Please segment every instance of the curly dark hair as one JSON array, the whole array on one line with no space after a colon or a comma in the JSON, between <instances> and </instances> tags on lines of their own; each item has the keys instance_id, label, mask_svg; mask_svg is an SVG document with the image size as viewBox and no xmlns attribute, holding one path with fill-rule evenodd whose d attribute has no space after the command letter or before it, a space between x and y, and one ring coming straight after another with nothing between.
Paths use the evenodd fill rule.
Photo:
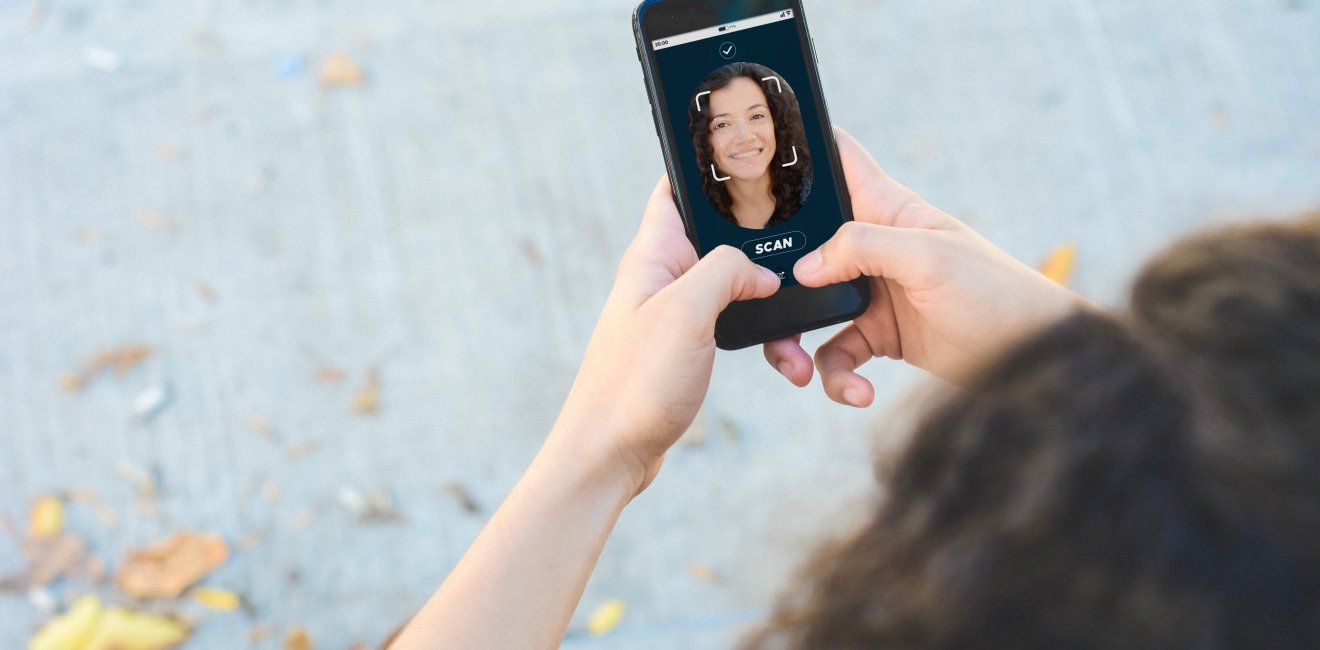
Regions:
<instances>
[{"instance_id":1,"label":"curly dark hair","mask_svg":"<svg viewBox=\"0 0 1320 650\"><path fill-rule=\"evenodd\" d=\"M709 140L710 113L698 110L696 97L703 93L722 89L741 76L755 81L765 92L775 131L776 153L770 167L772 193L776 204L774 213L766 226L774 226L785 221L800 209L809 191L812 172L812 160L798 103L794 92L786 80L768 67L749 62L737 62L720 67L708 75L698 86L689 105L689 123L693 146L695 150L703 189L710 203L721 216L733 223L738 223L732 211L732 200L726 187L712 176L711 166L716 161ZM762 80L768 77L777 77L780 83L773 93ZM792 161L794 145L797 149L798 163L790 168L781 166Z\"/></svg>"},{"instance_id":2,"label":"curly dark hair","mask_svg":"<svg viewBox=\"0 0 1320 650\"><path fill-rule=\"evenodd\" d=\"M1237 227L1179 244L1149 265L1137 280L1128 314L1078 313L1011 350L924 419L886 485L886 497L862 531L821 551L806 569L805 587L785 598L766 627L744 647L808 649L1125 648L1320 648L1320 287L1320 215L1298 223Z\"/></svg>"}]
</instances>

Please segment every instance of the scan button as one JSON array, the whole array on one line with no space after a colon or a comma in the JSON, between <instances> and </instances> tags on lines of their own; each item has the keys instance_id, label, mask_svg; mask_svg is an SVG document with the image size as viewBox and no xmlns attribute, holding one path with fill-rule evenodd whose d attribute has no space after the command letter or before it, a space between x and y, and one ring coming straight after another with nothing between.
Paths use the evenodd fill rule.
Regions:
<instances>
[{"instance_id":1,"label":"scan button","mask_svg":"<svg viewBox=\"0 0 1320 650\"><path fill-rule=\"evenodd\" d=\"M799 231L792 231L767 237L746 241L741 247L742 251L752 260L802 250L806 245L805 235Z\"/></svg>"}]
</instances>

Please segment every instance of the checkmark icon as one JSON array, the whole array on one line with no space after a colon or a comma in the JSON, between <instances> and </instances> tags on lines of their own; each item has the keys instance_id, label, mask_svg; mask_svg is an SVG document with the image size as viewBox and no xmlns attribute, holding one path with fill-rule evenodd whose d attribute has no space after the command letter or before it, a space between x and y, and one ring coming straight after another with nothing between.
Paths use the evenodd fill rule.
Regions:
<instances>
[{"instance_id":1,"label":"checkmark icon","mask_svg":"<svg viewBox=\"0 0 1320 650\"><path fill-rule=\"evenodd\" d=\"M726 42L720 45L719 50L721 56L726 59L730 59L733 58L736 52L736 48L734 44L730 42Z\"/></svg>"}]
</instances>

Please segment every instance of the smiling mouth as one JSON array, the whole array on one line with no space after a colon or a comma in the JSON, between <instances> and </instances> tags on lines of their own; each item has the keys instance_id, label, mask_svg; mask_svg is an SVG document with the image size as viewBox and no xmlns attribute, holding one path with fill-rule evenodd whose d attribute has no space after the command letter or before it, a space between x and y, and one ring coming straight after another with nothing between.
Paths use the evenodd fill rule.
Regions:
<instances>
[{"instance_id":1,"label":"smiling mouth","mask_svg":"<svg viewBox=\"0 0 1320 650\"><path fill-rule=\"evenodd\" d=\"M759 157L764 150L764 148L757 148L733 152L728 157L733 160L744 160Z\"/></svg>"}]
</instances>

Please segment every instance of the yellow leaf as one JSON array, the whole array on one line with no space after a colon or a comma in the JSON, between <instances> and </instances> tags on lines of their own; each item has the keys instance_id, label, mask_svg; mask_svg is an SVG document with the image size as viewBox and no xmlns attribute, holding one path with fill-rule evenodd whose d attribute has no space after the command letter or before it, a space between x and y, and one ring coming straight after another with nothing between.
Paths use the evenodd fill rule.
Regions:
<instances>
[{"instance_id":1,"label":"yellow leaf","mask_svg":"<svg viewBox=\"0 0 1320 650\"><path fill-rule=\"evenodd\" d=\"M362 83L364 75L362 70L347 53L337 52L328 56L323 60L320 72L320 80L322 85L326 87L345 86L356 86Z\"/></svg>"},{"instance_id":2,"label":"yellow leaf","mask_svg":"<svg viewBox=\"0 0 1320 650\"><path fill-rule=\"evenodd\" d=\"M53 619L40 629L29 642L28 650L81 650L92 636L102 617L102 608L98 597L94 595L86 595L79 598L66 613Z\"/></svg>"},{"instance_id":3,"label":"yellow leaf","mask_svg":"<svg viewBox=\"0 0 1320 650\"><path fill-rule=\"evenodd\" d=\"M1077 252L1076 248L1073 244L1069 243L1058 246L1052 251L1040 268L1040 272L1058 284L1066 286L1073 271L1076 262Z\"/></svg>"},{"instance_id":4,"label":"yellow leaf","mask_svg":"<svg viewBox=\"0 0 1320 650\"><path fill-rule=\"evenodd\" d=\"M29 512L29 537L48 537L56 535L63 531L64 511L62 501L57 497L50 495L43 495L34 500Z\"/></svg>"},{"instance_id":5,"label":"yellow leaf","mask_svg":"<svg viewBox=\"0 0 1320 650\"><path fill-rule=\"evenodd\" d=\"M363 414L371 414L377 412L379 408L379 398L380 388L378 372L373 368L368 371L365 383L354 396L353 405L354 410Z\"/></svg>"},{"instance_id":6,"label":"yellow leaf","mask_svg":"<svg viewBox=\"0 0 1320 650\"><path fill-rule=\"evenodd\" d=\"M621 622L627 608L623 601L616 599L611 599L596 608L589 618L587 627L590 634L594 636L602 636L610 632Z\"/></svg>"},{"instance_id":7,"label":"yellow leaf","mask_svg":"<svg viewBox=\"0 0 1320 650\"><path fill-rule=\"evenodd\" d=\"M165 617L134 612L119 608L110 608L105 614L96 630L95 634L83 650L163 650L177 645L188 637L188 629L183 624Z\"/></svg>"},{"instance_id":8,"label":"yellow leaf","mask_svg":"<svg viewBox=\"0 0 1320 650\"><path fill-rule=\"evenodd\" d=\"M232 611L240 607L241 599L237 593L227 590L205 587L195 587L188 591L190 597L208 608L220 611Z\"/></svg>"}]
</instances>

